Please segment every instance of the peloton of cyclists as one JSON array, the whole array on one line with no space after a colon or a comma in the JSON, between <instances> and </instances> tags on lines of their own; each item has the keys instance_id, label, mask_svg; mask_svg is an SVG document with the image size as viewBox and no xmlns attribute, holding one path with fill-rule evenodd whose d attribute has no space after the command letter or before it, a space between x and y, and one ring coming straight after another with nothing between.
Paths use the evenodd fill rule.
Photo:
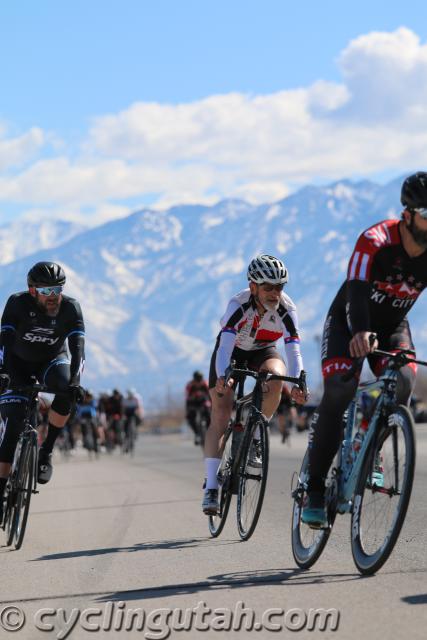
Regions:
<instances>
[{"instance_id":1,"label":"peloton of cyclists","mask_svg":"<svg viewBox=\"0 0 427 640\"><path fill-rule=\"evenodd\" d=\"M218 513L218 489L217 472L220 461L220 441L229 421L232 411L234 394L232 378L225 384L226 370L233 358L240 367L246 362L250 368L268 371L280 375L286 375L285 363L276 347L277 340L284 337L287 362L289 371L288 375L298 377L303 368L298 331L297 311L294 303L283 291L283 287L288 281L288 272L283 262L279 258L263 254L254 258L249 265L247 275L249 286L232 297L220 322L221 328L212 354L209 378L209 385L212 403L211 423L206 435L205 446L205 468L206 482L202 505L203 512L208 515ZM269 421L280 403L282 387L282 381L270 381L264 395L262 407L263 413ZM305 395L296 385L291 388L292 398L298 403L303 404L306 399Z\"/></svg>"}]
</instances>

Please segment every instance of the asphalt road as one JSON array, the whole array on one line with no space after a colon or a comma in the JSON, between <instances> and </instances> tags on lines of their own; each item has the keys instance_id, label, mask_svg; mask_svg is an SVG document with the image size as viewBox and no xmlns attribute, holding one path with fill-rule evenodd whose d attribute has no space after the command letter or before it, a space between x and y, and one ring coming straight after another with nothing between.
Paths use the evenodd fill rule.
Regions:
<instances>
[{"instance_id":1,"label":"asphalt road","mask_svg":"<svg viewBox=\"0 0 427 640\"><path fill-rule=\"evenodd\" d=\"M298 469L307 437L294 434L290 447L281 444L277 436L272 438L270 474L264 506L256 532L247 543L238 541L234 502L223 534L216 541L209 537L206 518L201 511L202 456L187 435L140 436L136 456L129 460L118 453L90 462L82 449L68 462L56 456L53 480L33 499L26 539L20 552L1 547L0 637L35 640L39 638L209 638L271 638L278 637L360 639L425 639L427 632L427 425L417 426L418 451L416 477L408 515L399 541L389 561L377 575L367 578L360 577L351 560L349 515L338 518L324 554L310 571L297 570L290 547L291 498L289 489L293 470ZM326 631L320 631L316 610L330 610ZM15 625L20 630L6 631Z\"/></svg>"}]
</instances>

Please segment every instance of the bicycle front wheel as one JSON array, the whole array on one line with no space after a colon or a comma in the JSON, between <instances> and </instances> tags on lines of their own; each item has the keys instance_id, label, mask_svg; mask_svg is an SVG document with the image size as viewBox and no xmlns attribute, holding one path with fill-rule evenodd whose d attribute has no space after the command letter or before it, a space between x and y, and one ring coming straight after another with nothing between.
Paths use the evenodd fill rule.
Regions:
<instances>
[{"instance_id":1,"label":"bicycle front wheel","mask_svg":"<svg viewBox=\"0 0 427 640\"><path fill-rule=\"evenodd\" d=\"M218 484L218 493L219 511L215 516L211 515L208 517L209 529L212 537L218 537L222 531L224 527L228 513L232 494L232 464L233 460L232 451L232 437L233 431L229 426L223 435L223 451L220 465L217 472Z\"/></svg>"},{"instance_id":2,"label":"bicycle front wheel","mask_svg":"<svg viewBox=\"0 0 427 640\"><path fill-rule=\"evenodd\" d=\"M12 479L11 488L8 498L10 502L10 511L7 526L7 546L14 544L16 549L20 548L24 538L35 474L36 460L35 452L36 444L24 439L21 447L19 461L14 478Z\"/></svg>"},{"instance_id":3,"label":"bicycle front wheel","mask_svg":"<svg viewBox=\"0 0 427 640\"><path fill-rule=\"evenodd\" d=\"M320 529L313 529L301 521L301 514L307 500L307 487L309 458L307 449L304 457L298 477L296 488L291 492L294 499L292 518L292 528L291 539L293 556L298 566L303 569L308 569L317 561L324 549L329 538L333 522L335 518L335 502L331 497L334 492L334 483L331 478L327 489L328 518L329 522L328 527Z\"/></svg>"},{"instance_id":4,"label":"bicycle front wheel","mask_svg":"<svg viewBox=\"0 0 427 640\"><path fill-rule=\"evenodd\" d=\"M409 410L401 404L388 417L387 423L381 428L375 445L367 452L356 487L351 523L351 542L353 558L358 570L363 574L373 574L381 568L390 555L397 540L405 518L411 495L415 466L415 444L413 420Z\"/></svg>"},{"instance_id":5,"label":"bicycle front wheel","mask_svg":"<svg viewBox=\"0 0 427 640\"><path fill-rule=\"evenodd\" d=\"M243 447L239 477L239 481L237 501L237 522L239 535L242 540L248 540L254 532L261 512L267 481L269 458L269 437L268 426L263 422L254 422L248 425Z\"/></svg>"}]
</instances>

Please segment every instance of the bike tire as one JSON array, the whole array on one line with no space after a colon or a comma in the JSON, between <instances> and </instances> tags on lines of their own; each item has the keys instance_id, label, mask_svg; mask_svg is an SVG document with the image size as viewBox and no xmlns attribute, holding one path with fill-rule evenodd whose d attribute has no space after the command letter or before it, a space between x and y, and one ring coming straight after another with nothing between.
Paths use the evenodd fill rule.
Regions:
<instances>
[{"instance_id":1,"label":"bike tire","mask_svg":"<svg viewBox=\"0 0 427 640\"><path fill-rule=\"evenodd\" d=\"M356 486L351 522L351 544L353 559L361 574L370 575L378 571L384 564L390 555L396 543L405 519L411 495L414 476L416 453L413 419L407 407L400 405L388 416L387 423L381 429L373 446L367 451ZM382 466L383 486L378 487L372 475L375 463L380 458ZM398 498L389 526L385 520L390 511L393 496ZM403 446L405 459L399 458L399 446L401 451ZM402 471L399 475L399 465L402 465ZM393 481L398 486L392 487ZM379 530L376 534L373 527ZM380 523L384 521L384 526ZM378 544L378 548L373 548Z\"/></svg>"},{"instance_id":2,"label":"bike tire","mask_svg":"<svg viewBox=\"0 0 427 640\"><path fill-rule=\"evenodd\" d=\"M18 519L18 525L15 532L15 549L18 550L21 548L24 538L27 524L32 492L35 487L36 467L37 466L36 441L28 443L28 450L25 462L22 468L22 472L19 481L20 498L18 501L20 512Z\"/></svg>"},{"instance_id":3,"label":"bike tire","mask_svg":"<svg viewBox=\"0 0 427 640\"><path fill-rule=\"evenodd\" d=\"M293 493L294 501L292 515L291 540L292 551L296 564L303 569L307 569L314 565L322 553L328 541L332 528L336 513L333 501L329 501L328 506L328 511L329 527L322 529L314 529L305 524L301 520L301 513L307 497L306 486L306 482L308 478L308 449L303 459L298 478L297 486Z\"/></svg>"},{"instance_id":4,"label":"bike tire","mask_svg":"<svg viewBox=\"0 0 427 640\"><path fill-rule=\"evenodd\" d=\"M254 532L257 525L262 508L265 492L268 474L269 460L269 433L267 424L263 422L253 421L250 417L245 435L241 460L241 464L239 467L239 480L237 500L237 525L240 538L244 541L248 540ZM255 432L259 427L259 445L261 464L259 468L259 474L254 472L256 468L251 465L251 453Z\"/></svg>"},{"instance_id":5,"label":"bike tire","mask_svg":"<svg viewBox=\"0 0 427 640\"><path fill-rule=\"evenodd\" d=\"M218 491L219 512L216 516L209 515L208 520L209 530L212 537L218 537L224 528L229 510L232 494L232 486L233 482L232 473L233 466L232 451L232 437L233 431L231 427L228 427L224 434L223 451L220 464L217 473L219 486Z\"/></svg>"},{"instance_id":6,"label":"bike tire","mask_svg":"<svg viewBox=\"0 0 427 640\"><path fill-rule=\"evenodd\" d=\"M21 521L22 498L21 494L22 478L25 472L26 464L29 453L29 444L28 440L23 440L21 444L18 443L19 458L16 465L15 471L11 479L10 491L8 496L9 504L9 515L6 529L7 533L7 547L15 543L19 534Z\"/></svg>"}]
</instances>

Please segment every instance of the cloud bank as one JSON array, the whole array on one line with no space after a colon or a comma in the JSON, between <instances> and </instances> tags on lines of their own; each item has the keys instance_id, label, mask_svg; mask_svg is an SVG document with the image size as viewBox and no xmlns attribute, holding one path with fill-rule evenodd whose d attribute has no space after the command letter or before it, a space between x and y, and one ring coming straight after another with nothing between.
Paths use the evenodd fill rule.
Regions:
<instances>
[{"instance_id":1,"label":"cloud bank","mask_svg":"<svg viewBox=\"0 0 427 640\"><path fill-rule=\"evenodd\" d=\"M427 47L414 32L402 27L391 33L372 32L354 39L336 58L343 82L335 83L319 80L313 85L266 95L231 94L210 96L198 101L182 104L135 103L119 113L101 115L93 121L79 147L79 153L67 154L66 140L61 146L61 155L50 145L55 132L45 132L36 127L13 139L0 127L0 211L5 202L27 211L35 209L96 223L135 209L135 202L150 202L159 208L181 203L209 203L224 197L239 197L254 202L274 201L284 197L289 191L307 182L389 171L401 172L427 167Z\"/></svg>"}]
</instances>

